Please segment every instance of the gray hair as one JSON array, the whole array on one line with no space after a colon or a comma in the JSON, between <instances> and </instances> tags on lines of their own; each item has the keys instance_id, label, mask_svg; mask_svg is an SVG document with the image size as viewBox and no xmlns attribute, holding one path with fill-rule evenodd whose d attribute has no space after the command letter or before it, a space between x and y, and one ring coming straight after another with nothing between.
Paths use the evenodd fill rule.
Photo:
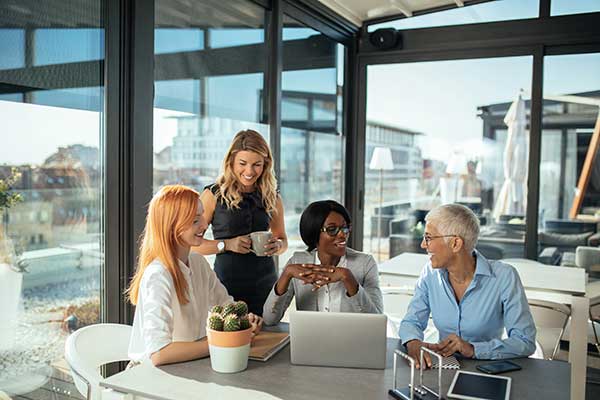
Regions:
<instances>
[{"instance_id":1,"label":"gray hair","mask_svg":"<svg viewBox=\"0 0 600 400\"><path fill-rule=\"evenodd\" d=\"M480 229L479 220L472 210L465 206L458 204L447 204L439 206L428 212L424 220L434 225L440 233L440 235L454 235L458 236L463 240L465 249L470 252L476 247ZM448 237L443 239L447 242L452 238Z\"/></svg>"}]
</instances>

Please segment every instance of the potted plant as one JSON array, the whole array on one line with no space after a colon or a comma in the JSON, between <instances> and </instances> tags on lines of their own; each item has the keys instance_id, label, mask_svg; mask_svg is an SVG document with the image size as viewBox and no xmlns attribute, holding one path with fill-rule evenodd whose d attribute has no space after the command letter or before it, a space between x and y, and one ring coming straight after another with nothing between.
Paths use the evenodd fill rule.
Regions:
<instances>
[{"instance_id":1,"label":"potted plant","mask_svg":"<svg viewBox=\"0 0 600 400\"><path fill-rule=\"evenodd\" d=\"M213 307L210 311L207 321L207 333L211 363L212 368L217 372L224 373L233 373L245 370L247 366L252 336L252 328L247 316L248 312L248 307L246 303L242 301L239 301L222 306L218 305Z\"/></svg>"},{"instance_id":2,"label":"potted plant","mask_svg":"<svg viewBox=\"0 0 600 400\"><path fill-rule=\"evenodd\" d=\"M9 177L5 179L0 179L0 351L11 349L14 344L17 319L17 314L23 278L22 274L25 264L17 259L12 242L7 234L8 209L23 200L20 194L13 192L12 187L20 177L18 170L13 168Z\"/></svg>"}]
</instances>

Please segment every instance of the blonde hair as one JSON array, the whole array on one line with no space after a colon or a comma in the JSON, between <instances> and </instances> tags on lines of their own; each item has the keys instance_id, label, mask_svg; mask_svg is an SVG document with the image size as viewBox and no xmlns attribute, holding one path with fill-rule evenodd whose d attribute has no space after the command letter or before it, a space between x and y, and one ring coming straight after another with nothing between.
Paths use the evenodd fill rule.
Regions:
<instances>
[{"instance_id":1,"label":"blonde hair","mask_svg":"<svg viewBox=\"0 0 600 400\"><path fill-rule=\"evenodd\" d=\"M222 199L226 205L228 209L239 208L239 205L242 200L242 187L237 178L233 172L233 167L235 155L241 151L251 151L258 154L264 158L264 164L262 173L258 178L256 184L261 195L264 207L268 214L273 216L277 211L276 207L277 199L277 181L274 175L273 168L273 158L269 146L263 137L257 132L253 130L243 130L236 134L223 161L222 168L223 172L216 181L217 189L215 196Z\"/></svg>"},{"instance_id":2,"label":"blonde hair","mask_svg":"<svg viewBox=\"0 0 600 400\"><path fill-rule=\"evenodd\" d=\"M139 297L139 289L145 269L156 259L160 260L172 277L180 304L185 304L189 302L186 296L187 284L179 267L176 253L177 245L181 243L181 234L192 225L198 210L198 205L200 197L199 193L188 187L181 185L167 185L160 189L151 200L139 252L139 257L136 271L126 292L127 297L132 304L137 304Z\"/></svg>"},{"instance_id":3,"label":"blonde hair","mask_svg":"<svg viewBox=\"0 0 600 400\"><path fill-rule=\"evenodd\" d=\"M472 251L475 247L477 243L480 230L479 218L474 214L472 210L465 206L458 204L447 204L439 206L428 212L424 220L434 225L441 235L455 235L459 237L463 240L466 251ZM447 243L451 238L444 238Z\"/></svg>"}]
</instances>

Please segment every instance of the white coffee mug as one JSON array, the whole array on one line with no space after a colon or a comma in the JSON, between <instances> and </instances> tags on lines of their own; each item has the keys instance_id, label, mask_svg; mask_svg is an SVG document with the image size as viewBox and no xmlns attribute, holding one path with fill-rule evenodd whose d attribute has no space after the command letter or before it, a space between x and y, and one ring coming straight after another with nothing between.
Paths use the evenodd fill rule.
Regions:
<instances>
[{"instance_id":1,"label":"white coffee mug","mask_svg":"<svg viewBox=\"0 0 600 400\"><path fill-rule=\"evenodd\" d=\"M252 244L252 252L258 256L267 256L265 247L264 247L267 243L272 237L272 233L269 231L258 231L250 233Z\"/></svg>"}]
</instances>

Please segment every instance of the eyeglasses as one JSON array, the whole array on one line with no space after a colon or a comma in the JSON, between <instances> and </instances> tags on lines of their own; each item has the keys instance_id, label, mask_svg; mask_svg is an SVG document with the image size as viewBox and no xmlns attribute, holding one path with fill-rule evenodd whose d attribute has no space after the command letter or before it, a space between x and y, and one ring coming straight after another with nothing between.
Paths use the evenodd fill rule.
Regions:
<instances>
[{"instance_id":1,"label":"eyeglasses","mask_svg":"<svg viewBox=\"0 0 600 400\"><path fill-rule=\"evenodd\" d=\"M426 245L429 246L431 241L438 238L451 237L457 237L457 235L443 235L435 236L423 235L422 240L425 241Z\"/></svg>"},{"instance_id":2,"label":"eyeglasses","mask_svg":"<svg viewBox=\"0 0 600 400\"><path fill-rule=\"evenodd\" d=\"M344 235L348 235L351 231L352 229L351 225L347 225L349 226L329 226L321 228L321 232L325 232L328 236L335 237L340 231L344 233Z\"/></svg>"}]
</instances>

